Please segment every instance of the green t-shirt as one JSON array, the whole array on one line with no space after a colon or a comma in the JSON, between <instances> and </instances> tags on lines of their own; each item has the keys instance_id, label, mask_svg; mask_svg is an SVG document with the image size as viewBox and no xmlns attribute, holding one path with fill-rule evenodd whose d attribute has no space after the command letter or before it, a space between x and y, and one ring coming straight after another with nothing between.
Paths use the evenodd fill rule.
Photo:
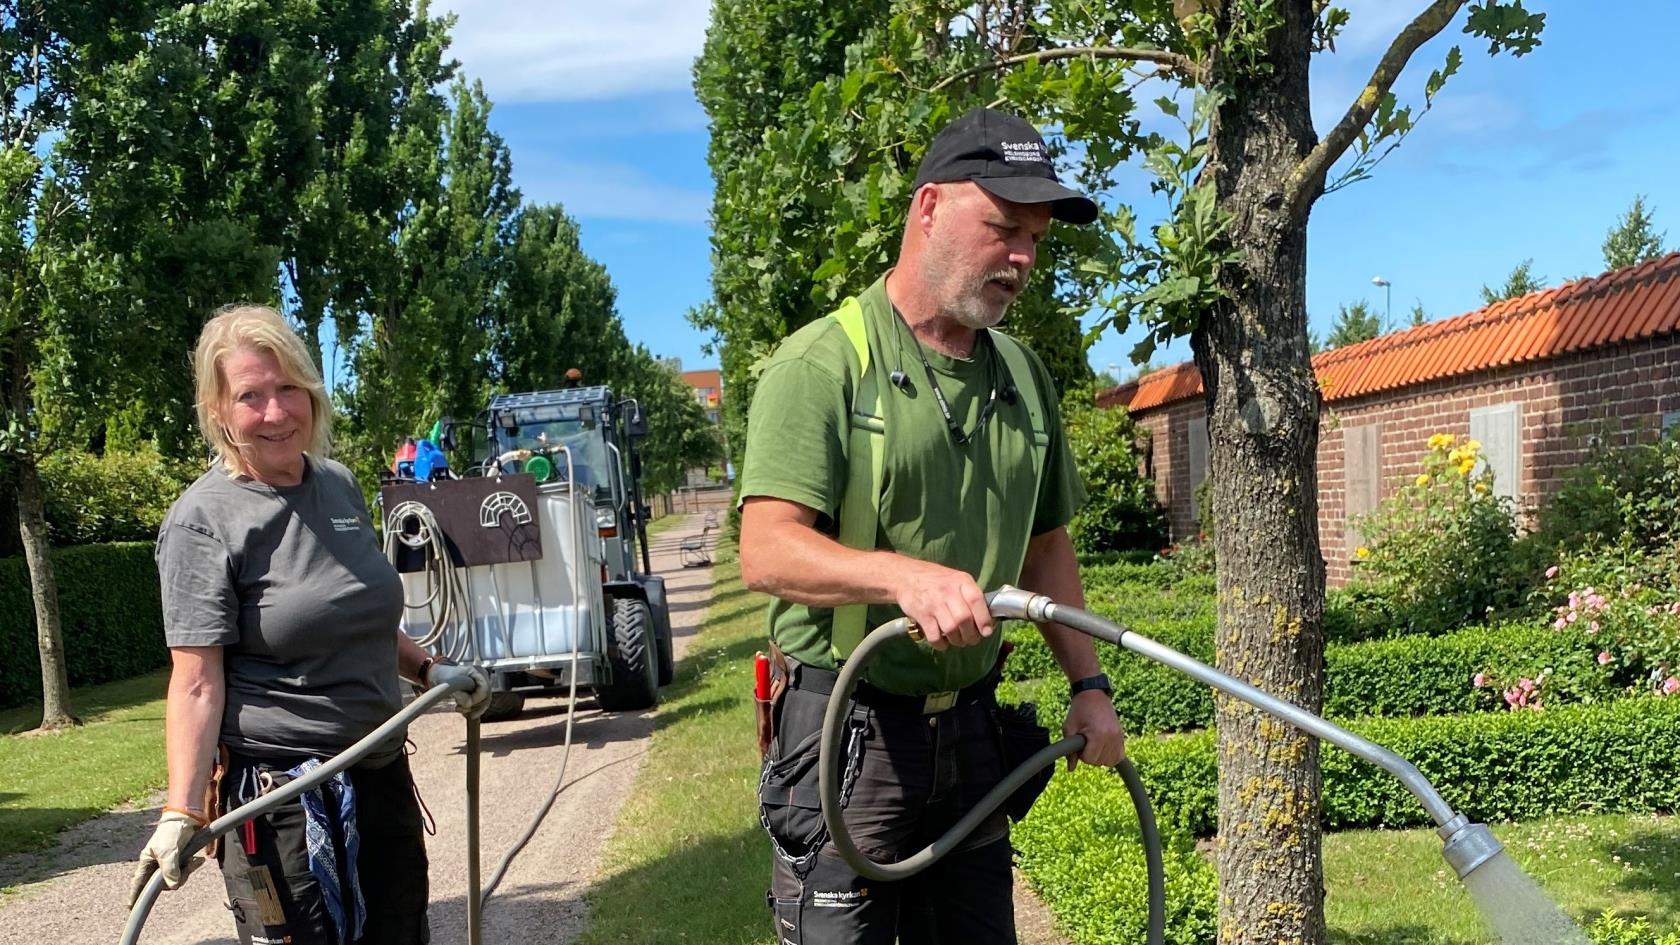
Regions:
<instances>
[{"instance_id":1,"label":"green t-shirt","mask_svg":"<svg viewBox=\"0 0 1680 945\"><path fill-rule=\"evenodd\" d=\"M967 571L986 591L1018 581L1029 538L1067 524L1086 496L1063 434L1052 380L1038 357L1028 353L1050 436L1043 473L1035 493L1031 418L1023 393L1012 405L1000 397L984 431L959 446L950 434L916 352L919 343L893 313L882 278L858 297L868 330L872 373L876 371L884 426L884 466L877 547ZM765 496L791 501L818 511L818 527L831 536L838 534L838 507L846 489L849 420L858 370L857 356L840 323L826 316L794 333L781 344L761 374L749 414L741 497ZM906 638L879 653L865 678L887 691L915 694L957 689L979 681L996 661L1002 636L997 633L983 644L937 652ZM937 374L939 387L965 432L972 430L994 385L1005 383L1009 369L988 338L980 337L968 359L953 358L923 346L921 352ZM830 669L836 664L829 644L833 611L776 600L770 608L770 636L786 654L803 663ZM894 605L871 605L867 622L870 629L902 615ZM911 382L907 392L886 382L892 370L903 370Z\"/></svg>"}]
</instances>

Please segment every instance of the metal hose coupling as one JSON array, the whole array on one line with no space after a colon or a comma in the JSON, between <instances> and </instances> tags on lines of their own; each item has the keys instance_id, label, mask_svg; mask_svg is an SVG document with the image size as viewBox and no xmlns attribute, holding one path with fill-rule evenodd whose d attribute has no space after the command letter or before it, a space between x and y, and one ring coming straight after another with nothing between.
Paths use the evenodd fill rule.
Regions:
<instances>
[{"instance_id":1,"label":"metal hose coupling","mask_svg":"<svg viewBox=\"0 0 1680 945\"><path fill-rule=\"evenodd\" d=\"M1043 622L1051 620L1050 613L1055 603L1048 596L1027 591L1005 584L997 590L986 595L991 612L995 616L1013 619Z\"/></svg>"},{"instance_id":2,"label":"metal hose coupling","mask_svg":"<svg viewBox=\"0 0 1680 945\"><path fill-rule=\"evenodd\" d=\"M1495 839L1486 825L1469 821L1466 815L1459 813L1436 830L1445 841L1442 854L1461 880L1477 868L1503 851L1503 846Z\"/></svg>"}]
</instances>

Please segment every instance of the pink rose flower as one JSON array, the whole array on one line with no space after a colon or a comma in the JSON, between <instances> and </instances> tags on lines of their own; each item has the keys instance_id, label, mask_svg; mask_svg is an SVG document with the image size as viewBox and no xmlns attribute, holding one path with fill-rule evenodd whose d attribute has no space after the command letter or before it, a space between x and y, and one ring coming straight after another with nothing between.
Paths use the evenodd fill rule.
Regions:
<instances>
[{"instance_id":1,"label":"pink rose flower","mask_svg":"<svg viewBox=\"0 0 1680 945\"><path fill-rule=\"evenodd\" d=\"M1485 674L1481 672L1477 672L1472 679L1472 685L1476 688L1482 688L1486 686L1487 682L1487 678Z\"/></svg>"},{"instance_id":2,"label":"pink rose flower","mask_svg":"<svg viewBox=\"0 0 1680 945\"><path fill-rule=\"evenodd\" d=\"M1601 651L1597 657L1597 662L1601 665L1606 665L1613 661L1612 655L1607 651Z\"/></svg>"},{"instance_id":3,"label":"pink rose flower","mask_svg":"<svg viewBox=\"0 0 1680 945\"><path fill-rule=\"evenodd\" d=\"M1680 690L1680 678L1671 676L1662 683L1662 690L1664 694L1672 694Z\"/></svg>"},{"instance_id":4,"label":"pink rose flower","mask_svg":"<svg viewBox=\"0 0 1680 945\"><path fill-rule=\"evenodd\" d=\"M1525 693L1533 692L1535 685L1534 680L1524 677L1526 678L1521 679L1518 685L1521 690Z\"/></svg>"},{"instance_id":5,"label":"pink rose flower","mask_svg":"<svg viewBox=\"0 0 1680 945\"><path fill-rule=\"evenodd\" d=\"M1568 625L1568 621L1564 617L1559 617L1554 624L1554 629L1559 630L1565 629Z\"/></svg>"},{"instance_id":6,"label":"pink rose flower","mask_svg":"<svg viewBox=\"0 0 1680 945\"><path fill-rule=\"evenodd\" d=\"M1566 615L1566 621L1569 623L1574 623L1578 618L1578 611L1572 610Z\"/></svg>"},{"instance_id":7,"label":"pink rose flower","mask_svg":"<svg viewBox=\"0 0 1680 945\"><path fill-rule=\"evenodd\" d=\"M1545 576L1548 580L1554 578L1559 573L1559 568L1557 565L1553 565L1545 570Z\"/></svg>"},{"instance_id":8,"label":"pink rose flower","mask_svg":"<svg viewBox=\"0 0 1680 945\"><path fill-rule=\"evenodd\" d=\"M1595 634L1600 631L1600 626L1597 620L1589 621L1588 634Z\"/></svg>"}]
</instances>

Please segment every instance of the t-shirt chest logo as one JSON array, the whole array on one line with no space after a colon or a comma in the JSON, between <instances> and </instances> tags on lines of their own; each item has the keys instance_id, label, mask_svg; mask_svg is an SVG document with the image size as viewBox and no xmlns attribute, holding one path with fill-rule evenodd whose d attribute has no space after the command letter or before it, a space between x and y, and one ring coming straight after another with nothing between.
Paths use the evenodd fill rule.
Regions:
<instances>
[{"instance_id":1,"label":"t-shirt chest logo","mask_svg":"<svg viewBox=\"0 0 1680 945\"><path fill-rule=\"evenodd\" d=\"M361 529L361 523L359 517L353 516L348 517L331 517L331 521L335 532L359 532Z\"/></svg>"}]
</instances>

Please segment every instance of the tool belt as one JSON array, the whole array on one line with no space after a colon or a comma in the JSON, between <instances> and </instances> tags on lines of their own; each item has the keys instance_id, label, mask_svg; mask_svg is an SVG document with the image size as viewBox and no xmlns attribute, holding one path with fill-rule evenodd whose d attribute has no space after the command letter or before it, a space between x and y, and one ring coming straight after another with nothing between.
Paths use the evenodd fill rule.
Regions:
<instances>
[{"instance_id":1,"label":"tool belt","mask_svg":"<svg viewBox=\"0 0 1680 945\"><path fill-rule=\"evenodd\" d=\"M998 679L991 673L980 681L958 690L916 695L891 693L865 682L859 682L852 697L857 704L883 712L913 715L928 715L946 711L958 706L992 699ZM789 678L788 688L823 696L831 695L838 677L836 672L788 660Z\"/></svg>"}]
</instances>

